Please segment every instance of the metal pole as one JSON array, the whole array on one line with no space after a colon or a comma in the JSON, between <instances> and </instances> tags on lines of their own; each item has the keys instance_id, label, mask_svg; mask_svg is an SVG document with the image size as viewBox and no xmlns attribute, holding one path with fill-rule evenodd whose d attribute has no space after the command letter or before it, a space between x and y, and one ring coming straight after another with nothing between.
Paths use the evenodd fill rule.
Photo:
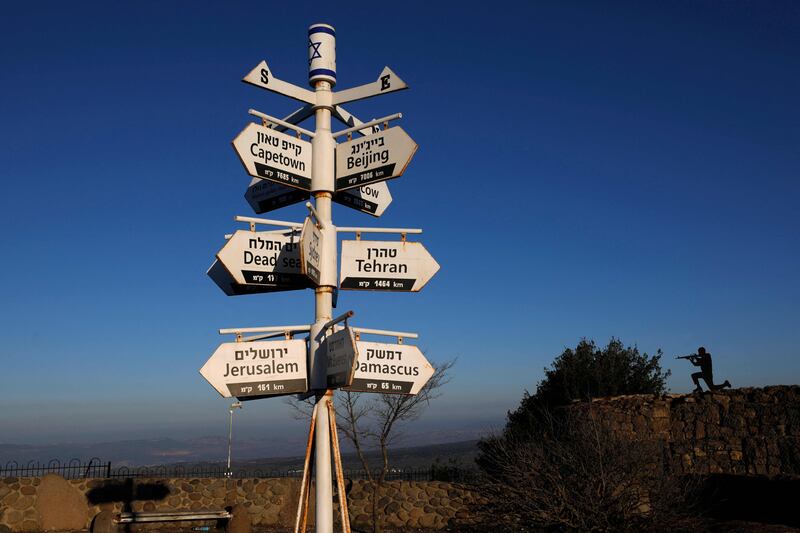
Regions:
<instances>
[{"instance_id":1,"label":"metal pole","mask_svg":"<svg viewBox=\"0 0 800 533\"><path fill-rule=\"evenodd\" d=\"M232 435L232 429L233 413L234 409L241 408L241 402L236 402L230 405L229 412L229 434L228 439L227 462L226 477L232 477L231 466Z\"/></svg>"},{"instance_id":2,"label":"metal pole","mask_svg":"<svg viewBox=\"0 0 800 533\"><path fill-rule=\"evenodd\" d=\"M317 399L318 405L315 434L315 520L317 533L333 533L333 521L331 455L328 407L334 392L325 388L326 353L319 346L324 337L324 327L332 318L332 298L336 282L336 230L331 219L332 196L335 189L335 142L331 133L332 91L332 80L335 84L335 32L330 25L313 25L309 32L310 42L313 31L320 31L323 35L315 34L314 41L321 40L325 42L320 53L310 56L310 77L315 89L316 103L314 108L316 125L312 143L312 192L315 202L316 217L321 224L323 233L320 275L320 286L315 289L315 321L310 330L309 343L311 355L310 370L312 382L318 390ZM320 80L319 72L312 69L317 65L313 60L321 54L327 60L333 59L324 72L333 74L332 78L325 73Z\"/></svg>"}]
</instances>

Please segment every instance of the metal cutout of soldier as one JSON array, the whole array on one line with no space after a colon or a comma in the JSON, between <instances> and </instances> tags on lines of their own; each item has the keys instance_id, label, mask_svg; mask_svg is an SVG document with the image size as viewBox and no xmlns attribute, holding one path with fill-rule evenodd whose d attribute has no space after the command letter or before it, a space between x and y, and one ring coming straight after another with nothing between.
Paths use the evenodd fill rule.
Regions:
<instances>
[{"instance_id":1,"label":"metal cutout of soldier","mask_svg":"<svg viewBox=\"0 0 800 533\"><path fill-rule=\"evenodd\" d=\"M687 359L695 366L699 366L701 371L691 374L691 378L696 387L693 392L702 394L703 390L698 379L703 379L708 387L709 391L716 391L725 388L730 388L731 384L727 379L721 384L714 384L711 354L702 346L697 349L697 354L676 357L676 359Z\"/></svg>"}]
</instances>

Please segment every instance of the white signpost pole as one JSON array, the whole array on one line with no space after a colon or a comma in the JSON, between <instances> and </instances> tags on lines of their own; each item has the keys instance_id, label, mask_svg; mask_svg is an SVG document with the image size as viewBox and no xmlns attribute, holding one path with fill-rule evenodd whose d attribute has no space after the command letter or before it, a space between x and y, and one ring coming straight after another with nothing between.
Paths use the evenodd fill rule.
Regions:
<instances>
[{"instance_id":1,"label":"white signpost pole","mask_svg":"<svg viewBox=\"0 0 800 533\"><path fill-rule=\"evenodd\" d=\"M315 134L312 140L312 194L315 200L316 213L322 225L323 239L328 243L323 245L319 287L315 287L315 321L311 328L309 340L310 353L309 370L312 384L325 381L326 368L323 338L325 326L332 318L332 301L336 283L336 231L331 219L333 193L335 189L335 144L331 130L331 118L333 106L332 89L336 82L335 31L332 26L325 24L315 24L309 27L309 81L315 90ZM315 435L315 507L316 529L318 533L333 533L332 483L328 405L332 402L333 390L326 390L317 394L317 404L322 403L317 411Z\"/></svg>"}]
</instances>

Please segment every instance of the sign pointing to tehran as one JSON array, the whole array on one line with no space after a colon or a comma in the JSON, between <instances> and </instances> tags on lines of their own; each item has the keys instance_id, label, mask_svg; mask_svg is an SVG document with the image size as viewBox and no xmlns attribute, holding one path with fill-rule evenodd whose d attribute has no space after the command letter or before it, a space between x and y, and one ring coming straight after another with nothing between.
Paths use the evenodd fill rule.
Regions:
<instances>
[{"instance_id":1,"label":"sign pointing to tehran","mask_svg":"<svg viewBox=\"0 0 800 533\"><path fill-rule=\"evenodd\" d=\"M421 243L415 242L344 240L342 244L341 261L340 288L354 290L419 291L433 276L440 269L439 265L427 251Z\"/></svg>"},{"instance_id":2,"label":"sign pointing to tehran","mask_svg":"<svg viewBox=\"0 0 800 533\"><path fill-rule=\"evenodd\" d=\"M274 130L255 123L250 123L232 142L234 148L246 170L251 176L269 180L281 184L307 191L311 190L311 143Z\"/></svg>"},{"instance_id":3,"label":"sign pointing to tehran","mask_svg":"<svg viewBox=\"0 0 800 533\"><path fill-rule=\"evenodd\" d=\"M336 146L336 172L335 187L337 192L343 190L370 184L401 176L416 151L418 146L401 127L392 127L385 130L366 136L344 142Z\"/></svg>"},{"instance_id":4,"label":"sign pointing to tehran","mask_svg":"<svg viewBox=\"0 0 800 533\"><path fill-rule=\"evenodd\" d=\"M352 384L344 390L355 392L370 392L408 394L416 395L434 373L434 369L417 346L410 345L357 341L358 360Z\"/></svg>"},{"instance_id":5,"label":"sign pointing to tehran","mask_svg":"<svg viewBox=\"0 0 800 533\"><path fill-rule=\"evenodd\" d=\"M380 217L392 201L392 197L387 184L384 182L378 182L372 184L337 192L333 198L335 202L376 217Z\"/></svg>"},{"instance_id":6,"label":"sign pointing to tehran","mask_svg":"<svg viewBox=\"0 0 800 533\"><path fill-rule=\"evenodd\" d=\"M235 397L239 398L300 393L307 391L306 344L305 340L284 340L278 341L233 342L221 344L200 370L201 375L224 397Z\"/></svg>"},{"instance_id":7,"label":"sign pointing to tehran","mask_svg":"<svg viewBox=\"0 0 800 533\"><path fill-rule=\"evenodd\" d=\"M310 286L300 268L299 244L297 234L285 234L266 231L258 232L238 230L218 253L217 258L233 278L234 282L241 285L256 285L275 288L281 290L301 289Z\"/></svg>"}]
</instances>

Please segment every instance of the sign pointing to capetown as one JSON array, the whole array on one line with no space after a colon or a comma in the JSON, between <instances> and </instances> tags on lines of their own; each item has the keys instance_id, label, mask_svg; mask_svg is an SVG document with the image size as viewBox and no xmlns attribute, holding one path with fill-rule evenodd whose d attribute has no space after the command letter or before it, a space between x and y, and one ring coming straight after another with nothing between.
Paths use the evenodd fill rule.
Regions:
<instances>
[{"instance_id":1,"label":"sign pointing to capetown","mask_svg":"<svg viewBox=\"0 0 800 533\"><path fill-rule=\"evenodd\" d=\"M250 123L245 128L232 142L234 148L246 170L251 176L264 179L306 191L311 191L311 143L255 123Z\"/></svg>"}]
</instances>

